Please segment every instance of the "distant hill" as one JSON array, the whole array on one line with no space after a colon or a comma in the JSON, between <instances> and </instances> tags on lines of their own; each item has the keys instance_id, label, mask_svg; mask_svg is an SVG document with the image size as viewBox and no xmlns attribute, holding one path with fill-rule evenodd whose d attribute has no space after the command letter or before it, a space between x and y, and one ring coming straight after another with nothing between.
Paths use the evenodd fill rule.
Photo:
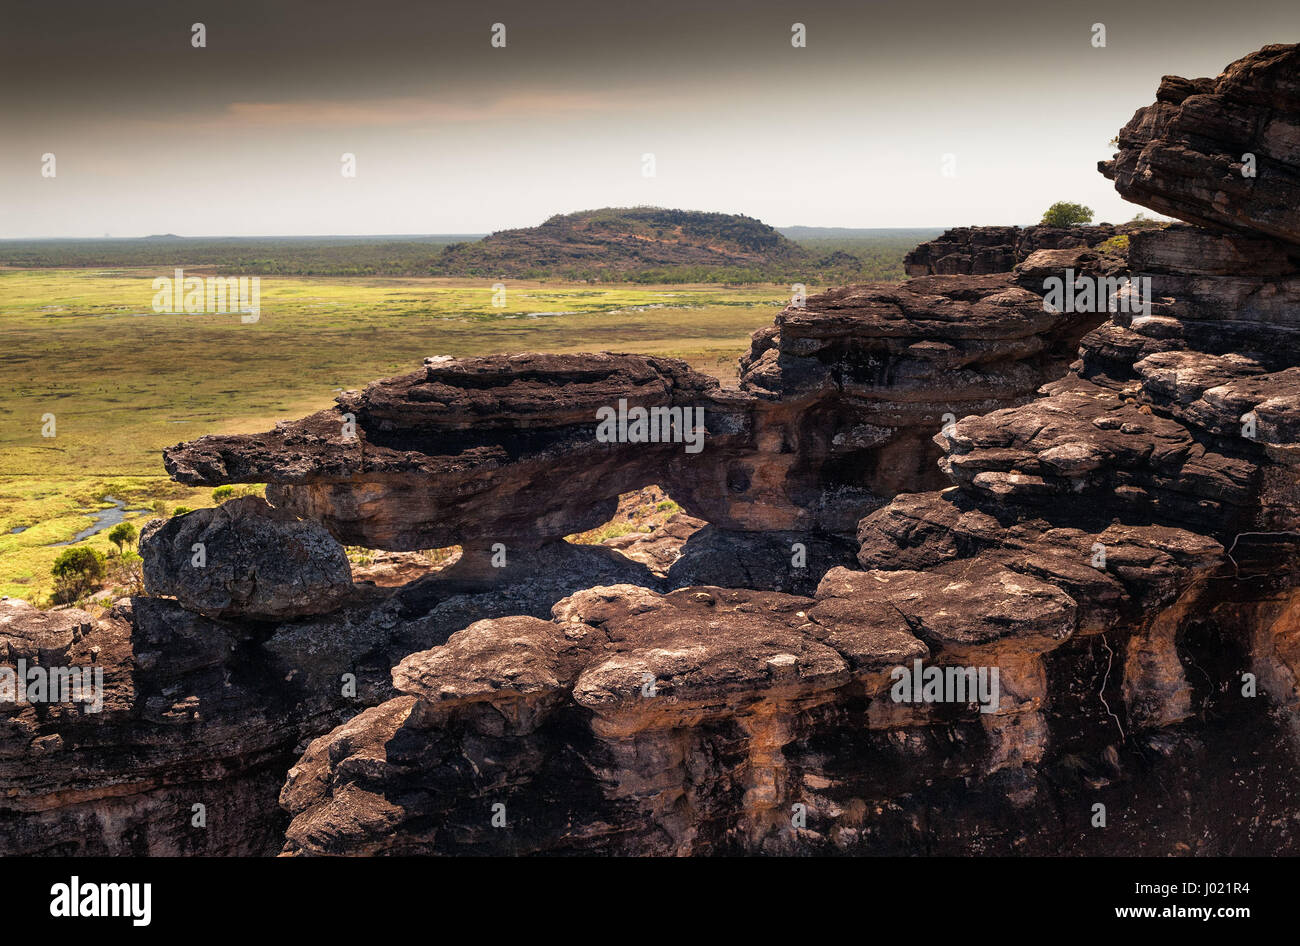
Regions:
<instances>
[{"instance_id":1,"label":"distant hill","mask_svg":"<svg viewBox=\"0 0 1300 946\"><path fill-rule=\"evenodd\" d=\"M770 226L749 216L645 207L599 209L553 216L537 227L498 231L479 241L446 247L437 267L447 275L532 277L536 276L617 279L649 270L708 267L768 270L795 267L809 259L808 252Z\"/></svg>"},{"instance_id":2,"label":"distant hill","mask_svg":"<svg viewBox=\"0 0 1300 946\"><path fill-rule=\"evenodd\" d=\"M164 233L141 238L0 240L0 266L44 267L204 267L228 275L373 276L448 276L477 279L519 278L656 283L762 283L823 285L902 280L904 255L918 244L939 236L940 229L904 228L880 229L797 227L778 229L745 215L637 207L593 210L554 216L537 227L504 230L485 236L474 234L236 237L187 237Z\"/></svg>"}]
</instances>

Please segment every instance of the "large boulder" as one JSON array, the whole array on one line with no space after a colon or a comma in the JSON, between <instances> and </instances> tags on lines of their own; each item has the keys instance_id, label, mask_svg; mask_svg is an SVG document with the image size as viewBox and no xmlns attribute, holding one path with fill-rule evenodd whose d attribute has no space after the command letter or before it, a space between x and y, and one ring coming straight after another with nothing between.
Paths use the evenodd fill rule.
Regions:
<instances>
[{"instance_id":1,"label":"large boulder","mask_svg":"<svg viewBox=\"0 0 1300 946\"><path fill-rule=\"evenodd\" d=\"M1269 45L1230 64L1217 78L1186 79L1167 75L1161 82L1154 104L1140 108L1119 134L1119 153L1098 167L1125 199L1202 226L1268 236L1300 249L1300 45Z\"/></svg>"},{"instance_id":2,"label":"large boulder","mask_svg":"<svg viewBox=\"0 0 1300 946\"><path fill-rule=\"evenodd\" d=\"M334 611L354 590L346 550L319 523L298 520L292 513L274 508L258 497L246 497L146 525L140 540L146 590L152 595L173 595L186 608L213 617L243 617L258 620L275 620Z\"/></svg>"}]
</instances>

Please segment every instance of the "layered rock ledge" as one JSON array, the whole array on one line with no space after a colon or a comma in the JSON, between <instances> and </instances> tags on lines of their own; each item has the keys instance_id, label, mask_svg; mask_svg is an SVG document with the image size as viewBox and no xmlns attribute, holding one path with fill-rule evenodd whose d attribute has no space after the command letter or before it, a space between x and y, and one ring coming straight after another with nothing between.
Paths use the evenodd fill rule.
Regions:
<instances>
[{"instance_id":1,"label":"layered rock ledge","mask_svg":"<svg viewBox=\"0 0 1300 946\"><path fill-rule=\"evenodd\" d=\"M1009 272L1037 251L1094 247L1116 236L1130 232L1127 228L1104 223L1094 226L1058 227L1042 225L1026 227L964 227L950 228L934 240L920 244L904 257L904 269L909 278L933 275L985 275Z\"/></svg>"},{"instance_id":2,"label":"layered rock ledge","mask_svg":"<svg viewBox=\"0 0 1300 946\"><path fill-rule=\"evenodd\" d=\"M1300 52L1295 45L1270 45L1231 64L1217 78L1186 79L1170 75L1163 78L1154 103L1139 110L1119 134L1120 152L1110 161L1099 163L1099 169L1125 198L1190 223L1270 238L1300 248L1300 75Z\"/></svg>"},{"instance_id":3,"label":"layered rock ledge","mask_svg":"<svg viewBox=\"0 0 1300 946\"><path fill-rule=\"evenodd\" d=\"M851 534L858 519L899 491L939 484L931 438L946 415L988 411L1027 400L1041 383L1059 375L1076 340L1099 320L1084 313L1045 313L1039 296L1003 277L941 277L824 293L782 313L772 328L758 333L742 366L740 390L728 390L676 360L617 354L491 356L465 359L429 358L421 372L381 381L339 397L337 407L258 435L201 438L165 451L165 466L176 479L191 484L269 482L268 499L278 507L320 522L343 543L398 550L466 545L475 556L498 542L510 548L535 547L607 522L621 493L659 484L691 514L721 529ZM601 442L598 411L636 408L703 412L703 449L688 453L683 442Z\"/></svg>"}]
</instances>

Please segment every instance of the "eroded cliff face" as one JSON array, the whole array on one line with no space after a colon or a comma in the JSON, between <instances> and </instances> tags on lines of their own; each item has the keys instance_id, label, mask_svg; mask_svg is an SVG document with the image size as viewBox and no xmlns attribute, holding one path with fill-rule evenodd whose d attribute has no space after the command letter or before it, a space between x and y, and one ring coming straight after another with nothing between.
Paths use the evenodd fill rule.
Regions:
<instances>
[{"instance_id":1,"label":"eroded cliff face","mask_svg":"<svg viewBox=\"0 0 1300 946\"><path fill-rule=\"evenodd\" d=\"M1261 235L1295 248L1300 230L1300 164L1297 160L1297 114L1300 109L1300 52L1295 45L1270 45L1229 65L1218 78L1188 79L1172 76L1163 78L1154 103L1139 110L1119 134L1119 154L1098 166L1125 198L1176 218L1210 228L1227 229L1250 236Z\"/></svg>"},{"instance_id":2,"label":"eroded cliff face","mask_svg":"<svg viewBox=\"0 0 1300 946\"><path fill-rule=\"evenodd\" d=\"M644 565L605 548L561 544L520 553L490 582L452 566L391 588L347 577L343 547L321 527L249 498L164 521L143 533L141 544L150 596L121 599L100 619L74 609L45 612L12 598L0 602L0 670L79 668L99 675L73 700L13 700L0 676L0 849L10 854L271 855L281 850L287 819L276 802L286 772L308 741L364 709L396 696L390 671L403 657L445 642L450 634L483 617L548 612L553 603L593 582L664 584Z\"/></svg>"},{"instance_id":3,"label":"eroded cliff face","mask_svg":"<svg viewBox=\"0 0 1300 946\"><path fill-rule=\"evenodd\" d=\"M1164 80L1157 104L1137 113L1108 172L1127 197L1195 223L1132 233L1128 256L1095 249L1088 234L1051 245L974 232L963 246L1023 246L1010 273L921 277L901 286L855 286L812 297L757 334L733 392L671 360L611 354L426 360L424 370L343 395L337 407L258 436L205 438L167 450L167 469L186 483L268 482L272 507L246 500L167 523L141 541L154 597L124 601L105 619L43 617L6 603L0 637L13 655L46 645L52 660L91 655L113 674L104 714L23 711L5 718L14 751L0 763L7 849L299 854L460 853L1275 853L1300 851L1300 685L1300 345L1300 236L1288 183L1300 164L1296 47L1266 47L1213 80ZM660 484L693 516L675 563L561 541L610 518L619 493ZM338 541L396 550L463 544L454 566L390 589L340 574ZM595 435L598 410L625 406L703 409L703 449L687 453L681 440L606 443ZM1043 297L1050 279L1134 279L1107 311L1062 309ZM203 799L242 825L196 836L186 812ZM1222 155L1259 155L1250 184L1183 178L1240 171ZM196 574L188 557L197 541L215 570Z\"/></svg>"}]
</instances>

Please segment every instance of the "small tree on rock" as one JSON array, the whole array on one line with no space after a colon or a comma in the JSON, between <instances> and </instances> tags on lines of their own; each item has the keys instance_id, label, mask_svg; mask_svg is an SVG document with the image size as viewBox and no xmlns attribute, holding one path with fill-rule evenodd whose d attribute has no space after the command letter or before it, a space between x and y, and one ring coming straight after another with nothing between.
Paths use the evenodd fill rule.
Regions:
<instances>
[{"instance_id":1,"label":"small tree on rock","mask_svg":"<svg viewBox=\"0 0 1300 946\"><path fill-rule=\"evenodd\" d=\"M1044 213L1041 223L1043 225L1061 227L1069 227L1087 224L1091 222L1093 217L1093 210L1081 204L1062 201L1057 201Z\"/></svg>"}]
</instances>

